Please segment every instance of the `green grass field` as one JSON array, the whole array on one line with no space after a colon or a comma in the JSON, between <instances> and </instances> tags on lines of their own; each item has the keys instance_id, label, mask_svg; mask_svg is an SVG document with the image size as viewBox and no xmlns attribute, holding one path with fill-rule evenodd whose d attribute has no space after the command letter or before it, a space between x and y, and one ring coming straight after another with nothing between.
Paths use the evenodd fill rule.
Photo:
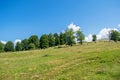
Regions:
<instances>
[{"instance_id":1,"label":"green grass field","mask_svg":"<svg viewBox=\"0 0 120 80\"><path fill-rule=\"evenodd\" d=\"M120 80L120 42L115 43L113 42L100 42L96 43L84 43L82 46L77 44L78 45L71 46L73 47L59 48L56 47L40 50L26 51L20 52L0 53L0 80Z\"/></svg>"}]
</instances>

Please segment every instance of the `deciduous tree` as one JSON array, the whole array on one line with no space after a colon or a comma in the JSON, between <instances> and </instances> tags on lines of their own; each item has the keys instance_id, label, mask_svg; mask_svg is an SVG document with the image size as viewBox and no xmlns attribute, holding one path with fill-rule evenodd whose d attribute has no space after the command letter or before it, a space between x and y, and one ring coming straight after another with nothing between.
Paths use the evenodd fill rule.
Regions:
<instances>
[{"instance_id":1,"label":"deciduous tree","mask_svg":"<svg viewBox=\"0 0 120 80\"><path fill-rule=\"evenodd\" d=\"M4 50L5 52L14 51L14 46L13 42L9 41L5 44Z\"/></svg>"},{"instance_id":2,"label":"deciduous tree","mask_svg":"<svg viewBox=\"0 0 120 80\"><path fill-rule=\"evenodd\" d=\"M19 42L18 41L15 47L15 50L18 51L22 51L22 44Z\"/></svg>"},{"instance_id":3,"label":"deciduous tree","mask_svg":"<svg viewBox=\"0 0 120 80\"><path fill-rule=\"evenodd\" d=\"M40 39L40 48L43 49L48 48L49 47L49 43L48 36L47 34L43 34Z\"/></svg>"},{"instance_id":4,"label":"deciduous tree","mask_svg":"<svg viewBox=\"0 0 120 80\"><path fill-rule=\"evenodd\" d=\"M36 46L34 47L37 48L39 47L39 39L37 35L34 35L30 36L29 40L28 38L29 44L32 43Z\"/></svg>"},{"instance_id":5,"label":"deciduous tree","mask_svg":"<svg viewBox=\"0 0 120 80\"><path fill-rule=\"evenodd\" d=\"M85 39L84 33L83 35L82 31L78 30L76 34L77 36L77 41L80 42L81 46L83 43L84 38Z\"/></svg>"}]
</instances>

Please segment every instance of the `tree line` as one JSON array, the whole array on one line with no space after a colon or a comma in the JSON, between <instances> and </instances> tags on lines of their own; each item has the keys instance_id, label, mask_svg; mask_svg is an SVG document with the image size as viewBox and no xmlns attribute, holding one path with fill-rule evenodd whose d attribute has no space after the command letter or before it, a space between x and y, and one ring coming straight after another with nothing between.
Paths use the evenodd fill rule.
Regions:
<instances>
[{"instance_id":1,"label":"tree line","mask_svg":"<svg viewBox=\"0 0 120 80\"><path fill-rule=\"evenodd\" d=\"M79 30L75 32L74 33L73 29L68 29L66 30L64 31L66 32L61 32L60 34L56 33L52 34L53 33L47 34L43 34L40 38L36 35L33 35L31 36L27 39L22 40L21 42L17 42L15 46L14 45L12 41L9 41L5 44L4 44L0 42L0 52L6 52L21 51L31 50L38 49L44 49L50 47L63 45L67 45L71 46L77 42L81 44L82 45L85 38L85 36L83 32ZM120 34L119 32L115 30L111 30L109 33L109 38L110 40L114 40L116 43L119 39L120 42ZM92 37L92 41L95 42L96 42L97 38L98 37L94 34Z\"/></svg>"}]
</instances>

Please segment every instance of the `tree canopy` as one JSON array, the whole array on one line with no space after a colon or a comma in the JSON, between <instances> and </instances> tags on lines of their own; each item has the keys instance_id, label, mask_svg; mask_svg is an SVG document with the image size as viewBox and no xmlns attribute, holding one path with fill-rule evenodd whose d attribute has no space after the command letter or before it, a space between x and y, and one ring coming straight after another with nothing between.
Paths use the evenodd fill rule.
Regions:
<instances>
[{"instance_id":1,"label":"tree canopy","mask_svg":"<svg viewBox=\"0 0 120 80\"><path fill-rule=\"evenodd\" d=\"M116 42L118 41L120 37L120 33L118 31L114 30L113 29L110 33L110 40L112 40Z\"/></svg>"},{"instance_id":2,"label":"tree canopy","mask_svg":"<svg viewBox=\"0 0 120 80\"><path fill-rule=\"evenodd\" d=\"M22 51L22 44L19 42L18 41L15 47L15 50L18 51Z\"/></svg>"},{"instance_id":3,"label":"tree canopy","mask_svg":"<svg viewBox=\"0 0 120 80\"><path fill-rule=\"evenodd\" d=\"M28 38L29 44L32 43L36 46L34 47L37 48L39 47L39 39L37 35L34 35L30 36L29 40Z\"/></svg>"},{"instance_id":4,"label":"tree canopy","mask_svg":"<svg viewBox=\"0 0 120 80\"><path fill-rule=\"evenodd\" d=\"M75 38L73 29L68 29L65 31L66 37L66 44L72 46L75 42L74 38L75 40Z\"/></svg>"},{"instance_id":5,"label":"tree canopy","mask_svg":"<svg viewBox=\"0 0 120 80\"><path fill-rule=\"evenodd\" d=\"M54 34L55 42L55 46L61 45L60 44L60 38L58 33L56 33Z\"/></svg>"},{"instance_id":6,"label":"tree canopy","mask_svg":"<svg viewBox=\"0 0 120 80\"><path fill-rule=\"evenodd\" d=\"M5 44L4 50L5 52L14 51L14 46L13 42L9 41Z\"/></svg>"},{"instance_id":7,"label":"tree canopy","mask_svg":"<svg viewBox=\"0 0 120 80\"><path fill-rule=\"evenodd\" d=\"M47 34L43 34L40 39L40 48L43 49L50 47L49 46L49 42L48 35Z\"/></svg>"},{"instance_id":8,"label":"tree canopy","mask_svg":"<svg viewBox=\"0 0 120 80\"><path fill-rule=\"evenodd\" d=\"M23 39L21 43L22 45L22 50L28 50L28 47L29 43L28 39L24 39L24 41Z\"/></svg>"},{"instance_id":9,"label":"tree canopy","mask_svg":"<svg viewBox=\"0 0 120 80\"><path fill-rule=\"evenodd\" d=\"M55 39L52 33L51 32L48 36L49 43L49 47L51 47L55 45Z\"/></svg>"}]
</instances>

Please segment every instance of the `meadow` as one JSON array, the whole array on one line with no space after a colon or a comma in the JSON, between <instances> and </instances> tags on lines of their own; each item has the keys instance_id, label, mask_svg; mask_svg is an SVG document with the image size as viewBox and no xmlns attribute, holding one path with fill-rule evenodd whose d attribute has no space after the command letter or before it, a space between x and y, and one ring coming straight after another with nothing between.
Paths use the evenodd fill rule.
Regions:
<instances>
[{"instance_id":1,"label":"meadow","mask_svg":"<svg viewBox=\"0 0 120 80\"><path fill-rule=\"evenodd\" d=\"M34 50L28 51L12 52L4 53L0 53L0 80L120 80L120 42L114 43L116 42L98 42L96 43L84 43L83 45L77 44L73 46L69 47L70 46L64 47L64 46L60 48L56 47L52 47L47 49Z\"/></svg>"}]
</instances>

